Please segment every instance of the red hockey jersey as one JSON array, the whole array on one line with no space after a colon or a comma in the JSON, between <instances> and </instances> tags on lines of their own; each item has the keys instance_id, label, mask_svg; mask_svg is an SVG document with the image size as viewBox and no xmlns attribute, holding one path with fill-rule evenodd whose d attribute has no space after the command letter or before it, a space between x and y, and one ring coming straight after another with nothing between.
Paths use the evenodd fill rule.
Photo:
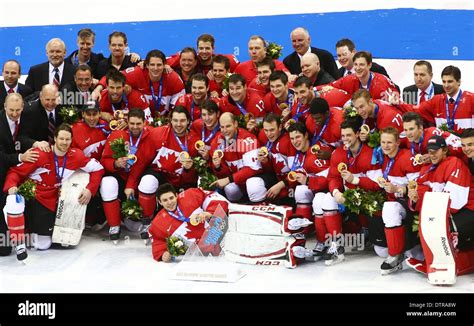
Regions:
<instances>
[{"instance_id":1,"label":"red hockey jersey","mask_svg":"<svg viewBox=\"0 0 474 326\"><path fill-rule=\"evenodd\" d=\"M90 157L100 161L107 137L110 131L106 122L100 119L98 125L94 128L89 127L84 121L78 121L72 125L73 137L72 141L71 148L77 148L82 150L87 157Z\"/></svg>"},{"instance_id":2,"label":"red hockey jersey","mask_svg":"<svg viewBox=\"0 0 474 326\"><path fill-rule=\"evenodd\" d=\"M383 75L378 73L371 72L371 77L372 76L370 84L368 87L369 92L373 100L374 99L388 99L387 95L391 92L398 93L398 91L396 87L390 79ZM359 80L355 74L350 74L335 81L330 84L328 84L334 87L345 91L351 96L356 91L362 88L361 84Z\"/></svg>"},{"instance_id":3,"label":"red hockey jersey","mask_svg":"<svg viewBox=\"0 0 474 326\"><path fill-rule=\"evenodd\" d=\"M38 149L34 149L39 155L38 160L33 163L21 163L16 166L11 168L8 172L3 189L5 193L12 187L17 187L27 178L31 179L36 185L36 199L44 206L51 211L56 211L60 185L64 182L78 169L90 173L90 180L86 187L94 196L98 189L104 172L103 166L97 160L85 156L81 149L73 148L68 150L65 156L57 157L58 165L56 168L54 151L48 152L43 152Z\"/></svg>"},{"instance_id":4,"label":"red hockey jersey","mask_svg":"<svg viewBox=\"0 0 474 326\"><path fill-rule=\"evenodd\" d=\"M239 74L243 76L244 76L247 85L249 85L253 79L257 77L258 73L255 63L251 60L249 60L239 64L235 70L235 73ZM281 70L285 72L289 72L285 65L280 61L275 59L274 60L275 66L275 70Z\"/></svg>"},{"instance_id":5,"label":"red hockey jersey","mask_svg":"<svg viewBox=\"0 0 474 326\"><path fill-rule=\"evenodd\" d=\"M246 180L262 172L262 167L257 158L260 145L255 135L239 127L236 137L228 144L222 134L215 138L214 139L211 144L210 154L212 158L214 152L218 149L224 151L224 156L221 165L218 170L211 164L214 174L219 178L224 178L232 175L234 182L239 185L245 185Z\"/></svg>"}]
</instances>

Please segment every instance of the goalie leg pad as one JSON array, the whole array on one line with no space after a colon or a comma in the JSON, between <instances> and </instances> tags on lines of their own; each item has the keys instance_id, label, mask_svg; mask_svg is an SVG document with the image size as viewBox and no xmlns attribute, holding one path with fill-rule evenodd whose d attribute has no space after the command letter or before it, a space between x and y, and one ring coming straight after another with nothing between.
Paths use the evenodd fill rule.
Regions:
<instances>
[{"instance_id":1,"label":"goalie leg pad","mask_svg":"<svg viewBox=\"0 0 474 326\"><path fill-rule=\"evenodd\" d=\"M449 194L438 192L426 192L424 196L420 216L420 227L419 232L425 258L428 275L428 279L431 284L454 284L456 281L456 266L450 236L448 218L449 214Z\"/></svg>"},{"instance_id":2,"label":"goalie leg pad","mask_svg":"<svg viewBox=\"0 0 474 326\"><path fill-rule=\"evenodd\" d=\"M118 182L116 178L111 176L107 176L102 178L100 188L100 193L103 200L104 201L112 201L118 198L119 187Z\"/></svg>"},{"instance_id":3,"label":"goalie leg pad","mask_svg":"<svg viewBox=\"0 0 474 326\"><path fill-rule=\"evenodd\" d=\"M296 261L291 252L291 247L296 241L294 237L272 236L252 235L229 231L226 235L225 240L225 257L231 261L249 264L261 265L265 265L294 267L296 265Z\"/></svg>"},{"instance_id":4,"label":"goalie leg pad","mask_svg":"<svg viewBox=\"0 0 474 326\"><path fill-rule=\"evenodd\" d=\"M291 212L291 208L271 205L272 206L256 206L235 204L231 203L229 206L229 230L231 231L249 234L270 235L282 235L287 234L282 230Z\"/></svg>"}]
</instances>

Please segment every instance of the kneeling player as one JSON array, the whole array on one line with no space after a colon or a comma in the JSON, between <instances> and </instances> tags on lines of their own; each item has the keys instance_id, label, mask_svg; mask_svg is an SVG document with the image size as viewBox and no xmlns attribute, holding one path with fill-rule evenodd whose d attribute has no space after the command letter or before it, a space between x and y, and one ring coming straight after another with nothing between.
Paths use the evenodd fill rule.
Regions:
<instances>
[{"instance_id":1,"label":"kneeling player","mask_svg":"<svg viewBox=\"0 0 474 326\"><path fill-rule=\"evenodd\" d=\"M88 186L82 191L78 200L80 204L87 205L92 197L98 190L100 180L104 172L103 168L97 160L86 157L80 149L70 149L72 138L72 130L69 125L63 124L56 129L53 148L50 152L36 150L39 154L38 160L33 163L23 163L11 169L8 173L3 190L8 192L7 202L5 207L10 234L20 240L17 244L16 248L18 261L27 258L26 245L22 240L24 238L25 220L24 214L25 204L23 199L17 198L16 194L20 183L28 177L36 183L36 198L26 203L26 226L34 235L35 242L34 246L40 250L48 250L52 243L52 234L55 223L56 209L60 189L63 182L72 175L74 171L80 169L91 174Z\"/></svg>"},{"instance_id":2,"label":"kneeling player","mask_svg":"<svg viewBox=\"0 0 474 326\"><path fill-rule=\"evenodd\" d=\"M189 244L193 242L198 242L203 234L209 220L219 207L220 205L225 213L228 209L228 201L222 196L217 193L205 191L197 188L190 188L179 194L173 186L169 184L162 184L157 191L157 197L160 205L163 207L154 218L150 228L149 233L152 239L152 250L153 258L158 261L170 262L172 257L167 248L167 238L174 236L178 237ZM196 219L199 223L196 226L195 224Z\"/></svg>"},{"instance_id":3,"label":"kneeling player","mask_svg":"<svg viewBox=\"0 0 474 326\"><path fill-rule=\"evenodd\" d=\"M416 210L421 210L424 196L426 192L445 192L450 194L449 210L446 214L451 216L451 230L439 230L439 232L447 232L446 237L449 241L450 247L454 248L453 253L456 266L456 274L461 275L474 270L474 247L473 243L474 235L474 194L470 191L471 177L468 167L458 158L449 156L446 142L442 136L433 136L428 141L427 148L430 156L431 164L423 167L420 172L420 176L417 181L417 188L408 190L408 195L412 202L416 204ZM434 272L430 267L437 255L443 254L429 247L423 231L420 227L420 238L425 258L424 262L411 258L406 261L408 265L421 272L430 273ZM422 208L426 210L425 206L431 203L425 203Z\"/></svg>"}]
</instances>

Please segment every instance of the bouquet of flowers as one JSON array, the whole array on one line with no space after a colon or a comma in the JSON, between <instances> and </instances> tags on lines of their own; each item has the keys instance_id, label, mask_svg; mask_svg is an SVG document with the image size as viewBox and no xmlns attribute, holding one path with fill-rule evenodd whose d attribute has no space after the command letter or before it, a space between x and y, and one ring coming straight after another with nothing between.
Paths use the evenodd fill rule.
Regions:
<instances>
[{"instance_id":1,"label":"bouquet of flowers","mask_svg":"<svg viewBox=\"0 0 474 326\"><path fill-rule=\"evenodd\" d=\"M378 130L374 130L374 131L369 133L368 135L368 139L367 143L369 147L374 148L379 147L380 145L380 134Z\"/></svg>"},{"instance_id":2,"label":"bouquet of flowers","mask_svg":"<svg viewBox=\"0 0 474 326\"><path fill-rule=\"evenodd\" d=\"M140 205L137 200L133 199L128 199L121 203L121 212L123 217L130 219L134 221L140 221L142 217L143 209Z\"/></svg>"},{"instance_id":3,"label":"bouquet of flowers","mask_svg":"<svg viewBox=\"0 0 474 326\"><path fill-rule=\"evenodd\" d=\"M343 194L345 201L344 205L346 210L352 213L359 214L363 214L372 217L376 212L381 210L385 201L385 194L381 192L376 192L366 191L357 187L356 189L347 189Z\"/></svg>"},{"instance_id":4,"label":"bouquet of flowers","mask_svg":"<svg viewBox=\"0 0 474 326\"><path fill-rule=\"evenodd\" d=\"M121 137L110 142L111 150L112 148L113 153L112 157L115 159L128 156L128 150L129 150L128 146L128 142L127 142Z\"/></svg>"},{"instance_id":5,"label":"bouquet of flowers","mask_svg":"<svg viewBox=\"0 0 474 326\"><path fill-rule=\"evenodd\" d=\"M348 103L348 104L344 106L344 117L345 119L350 118L356 117L358 114L357 110L353 107L351 103Z\"/></svg>"},{"instance_id":6,"label":"bouquet of flowers","mask_svg":"<svg viewBox=\"0 0 474 326\"><path fill-rule=\"evenodd\" d=\"M367 215L371 217L377 212L382 210L384 202L386 201L385 193L383 192L377 192L367 191L364 197L363 203L362 206L362 212Z\"/></svg>"},{"instance_id":7,"label":"bouquet of flowers","mask_svg":"<svg viewBox=\"0 0 474 326\"><path fill-rule=\"evenodd\" d=\"M454 135L459 137L460 135L452 130L451 128L450 130L447 124L448 123L443 123L439 128L440 130L448 132Z\"/></svg>"},{"instance_id":8,"label":"bouquet of flowers","mask_svg":"<svg viewBox=\"0 0 474 326\"><path fill-rule=\"evenodd\" d=\"M420 224L419 218L419 214L415 214L413 219L412 228L412 232L417 232L418 234L419 230L419 222Z\"/></svg>"},{"instance_id":9,"label":"bouquet of flowers","mask_svg":"<svg viewBox=\"0 0 474 326\"><path fill-rule=\"evenodd\" d=\"M269 56L273 59L279 59L282 55L282 51L283 47L282 46L278 44L273 42L269 42L266 47L266 52L267 56Z\"/></svg>"},{"instance_id":10,"label":"bouquet of flowers","mask_svg":"<svg viewBox=\"0 0 474 326\"><path fill-rule=\"evenodd\" d=\"M78 109L74 106L65 106L60 109L59 113L65 123L72 124L79 120L79 114Z\"/></svg>"},{"instance_id":11,"label":"bouquet of flowers","mask_svg":"<svg viewBox=\"0 0 474 326\"><path fill-rule=\"evenodd\" d=\"M232 74L231 73L227 73L225 78L222 84L222 90L226 90L228 93L229 89L229 79Z\"/></svg>"},{"instance_id":12,"label":"bouquet of flowers","mask_svg":"<svg viewBox=\"0 0 474 326\"><path fill-rule=\"evenodd\" d=\"M218 180L218 179L215 175L210 172L207 161L202 158L199 156L194 158L193 159L193 165L199 177L199 187L204 190L214 190L209 186L214 182Z\"/></svg>"},{"instance_id":13,"label":"bouquet of flowers","mask_svg":"<svg viewBox=\"0 0 474 326\"><path fill-rule=\"evenodd\" d=\"M154 117L153 121L153 125L154 127L158 127L163 126L169 124L169 117L166 115L162 115L158 114Z\"/></svg>"},{"instance_id":14,"label":"bouquet of flowers","mask_svg":"<svg viewBox=\"0 0 474 326\"><path fill-rule=\"evenodd\" d=\"M30 200L35 198L36 186L36 184L30 179L28 179L28 180L21 184L18 189L17 194L21 195L23 196L25 200Z\"/></svg>"},{"instance_id":15,"label":"bouquet of flowers","mask_svg":"<svg viewBox=\"0 0 474 326\"><path fill-rule=\"evenodd\" d=\"M177 257L185 254L188 249L188 248L184 241L178 237L174 236L173 236L166 238L167 246L167 250L173 257Z\"/></svg>"}]
</instances>

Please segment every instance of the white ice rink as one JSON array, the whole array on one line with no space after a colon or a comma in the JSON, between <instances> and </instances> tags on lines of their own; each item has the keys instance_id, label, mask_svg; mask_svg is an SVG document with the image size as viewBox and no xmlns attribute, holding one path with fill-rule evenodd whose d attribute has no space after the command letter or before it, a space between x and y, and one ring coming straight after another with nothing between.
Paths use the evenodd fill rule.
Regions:
<instances>
[{"instance_id":1,"label":"white ice rink","mask_svg":"<svg viewBox=\"0 0 474 326\"><path fill-rule=\"evenodd\" d=\"M474 292L474 274L459 277L455 286L443 287L430 285L425 276L406 267L401 272L381 277L379 268L383 260L371 252L359 252L347 254L345 262L332 266L325 266L323 262L307 262L292 269L276 266L259 266L238 264L247 275L235 283L180 281L169 279L178 263L166 263L153 261L150 250L136 234L129 234L130 241L122 241L116 246L108 240L107 231L100 234L85 232L79 246L74 249L51 249L47 251L29 251L29 257L26 264L19 263L14 255L1 259L0 270L0 293L18 292L29 293L107 293L112 292L131 293L135 292L142 293L154 292L159 293L294 293L468 293Z\"/></svg>"}]
</instances>

